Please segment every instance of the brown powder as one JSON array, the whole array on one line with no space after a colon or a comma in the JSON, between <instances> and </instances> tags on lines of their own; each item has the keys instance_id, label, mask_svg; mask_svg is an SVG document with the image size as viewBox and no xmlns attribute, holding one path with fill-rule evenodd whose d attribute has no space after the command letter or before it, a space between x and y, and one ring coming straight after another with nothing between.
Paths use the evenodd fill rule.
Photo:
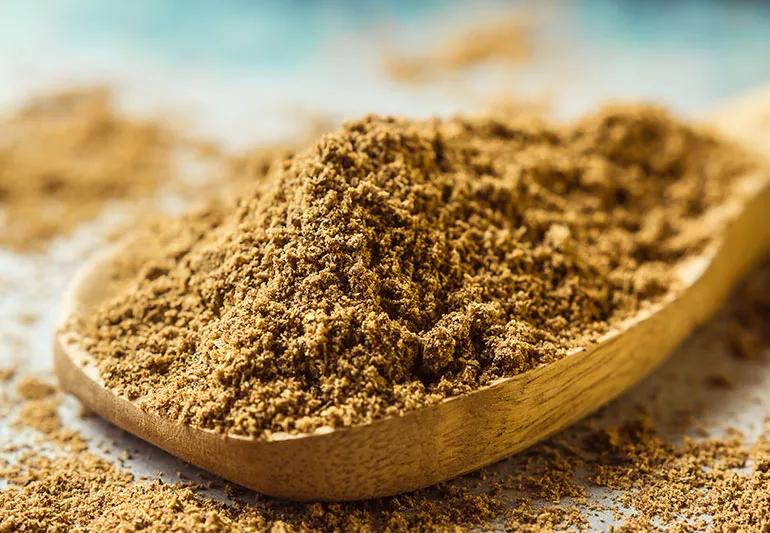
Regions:
<instances>
[{"instance_id":1,"label":"brown powder","mask_svg":"<svg viewBox=\"0 0 770 533\"><path fill-rule=\"evenodd\" d=\"M168 175L170 134L157 124L130 119L117 114L112 107L108 93L103 89L80 89L35 99L13 114L0 119L0 212L3 220L0 245L21 249L38 248L54 237L67 234L77 225L96 216L111 199L135 198L147 195Z\"/></svg>"},{"instance_id":2,"label":"brown powder","mask_svg":"<svg viewBox=\"0 0 770 533\"><path fill-rule=\"evenodd\" d=\"M288 145L269 145L253 148L242 153L228 158L228 165L226 175L226 180L229 186L225 199L234 200L240 196L251 192L257 188L263 187L273 165L280 164L284 159L289 158L295 153L296 149Z\"/></svg>"},{"instance_id":3,"label":"brown powder","mask_svg":"<svg viewBox=\"0 0 770 533\"><path fill-rule=\"evenodd\" d=\"M16 315L16 319L18 323L27 326L33 325L37 322L39 317L34 313L22 312Z\"/></svg>"},{"instance_id":4,"label":"brown powder","mask_svg":"<svg viewBox=\"0 0 770 533\"><path fill-rule=\"evenodd\" d=\"M33 376L23 376L18 382L16 386L17 395L20 400L19 411L13 427L18 428L31 428L41 433L47 441L66 447L71 450L81 451L87 448L83 438L76 432L68 428L64 427L59 416L59 409L62 401L60 393L55 386Z\"/></svg>"},{"instance_id":5,"label":"brown powder","mask_svg":"<svg viewBox=\"0 0 770 533\"><path fill-rule=\"evenodd\" d=\"M597 416L507 461L512 476L498 479L483 470L466 479L396 498L358 504L295 505L266 499L226 506L207 497L200 486L137 480L128 472L92 454L67 445L60 455L49 457L37 450L16 461L9 454L17 449L8 445L0 455L0 478L11 484L0 489L0 530L70 530L79 526L88 531L122 530L217 530L329 531L336 530L445 531L493 529L489 519L513 531L588 530L586 519L596 510L607 509L581 499L593 483L584 479L583 472L600 484L620 491L634 513L617 531L663 530L688 531L699 529L761 531L770 529L766 519L770 433L750 442L735 432L722 437L698 438L685 443L669 441L659 430L660 421L649 416L635 417L625 405L624 420L607 426ZM726 330L726 338L735 343L734 330L750 338L750 361L733 361L732 365L762 365L767 352L770 314L767 307L770 270L766 265L735 297L727 313L708 327ZM10 382L20 371L14 367L0 370L0 404L22 401L18 420L24 427L56 428L69 433L58 418L56 394L26 400L19 384L30 377ZM194 243L193 234L205 239L207 223L215 227L227 216L227 206L192 216L188 221L200 225L181 240L189 249ZM175 236L170 229L160 238L168 258ZM44 439L62 446L55 430ZM612 502L608 509L619 511L618 503Z\"/></svg>"},{"instance_id":6,"label":"brown powder","mask_svg":"<svg viewBox=\"0 0 770 533\"><path fill-rule=\"evenodd\" d=\"M415 55L389 55L384 58L383 65L386 73L395 80L405 82L427 81L448 73L466 69L486 62L521 63L532 55L532 45L527 22L520 14L477 24L441 41L431 52L423 56Z\"/></svg>"},{"instance_id":7,"label":"brown powder","mask_svg":"<svg viewBox=\"0 0 770 533\"><path fill-rule=\"evenodd\" d=\"M129 473L88 452L51 458L29 455L16 464L0 471L0 475L9 481L11 487L0 492L0 508L6 510L0 518L0 531L14 531L27 529L62 530L81 528L86 531L142 530L161 531L357 531L429 531L448 530L480 523L499 514L498 502L482 496L474 496L465 491L437 490L437 499L430 499L424 496L395 498L375 504L339 505L325 504L299 505L272 501L226 506L198 493L199 487L163 483L159 481L138 481ZM416 509L406 512L414 501L419 501Z\"/></svg>"},{"instance_id":8,"label":"brown powder","mask_svg":"<svg viewBox=\"0 0 770 533\"><path fill-rule=\"evenodd\" d=\"M21 409L16 421L16 427L29 427L48 435L52 435L62 428L58 415L58 408L60 404L60 399L56 394L56 389L51 385L34 376L24 376L17 382L16 389L18 397L22 399Z\"/></svg>"},{"instance_id":9,"label":"brown powder","mask_svg":"<svg viewBox=\"0 0 770 533\"><path fill-rule=\"evenodd\" d=\"M770 425L755 440L749 441L740 432L728 429L723 435L692 437L684 427L684 438L671 439L664 436L664 429L671 425L663 419L646 414L634 415L625 401L615 402L624 405L619 423L611 423L600 413L509 460L516 477L523 476L517 483L554 479L554 489L558 497L564 494L578 494L581 488L604 487L614 491L615 496L609 505L599 505L596 509L613 512L623 524L613 531L767 531L770 525L766 510L770 507L769 477L770 453ZM770 263L764 263L747 281L732 299L727 309L707 327L723 332L723 324L746 319L736 309L752 308L758 312L751 324L760 331L770 323L770 314L753 304L766 299L770 290ZM562 511L587 517L589 508L578 501L578 506L568 506ZM770 346L768 337L757 335L763 342L759 349L766 352ZM548 492L529 490L527 497L542 497ZM515 522L514 530L527 530ZM751 364L756 362L741 362L731 366ZM725 336L724 343L730 345L729 336Z\"/></svg>"},{"instance_id":10,"label":"brown powder","mask_svg":"<svg viewBox=\"0 0 770 533\"><path fill-rule=\"evenodd\" d=\"M496 476L483 470L467 478L403 496L366 502L342 504L296 504L267 499L240 490L241 499L228 506L206 496L204 488L190 483L167 484L156 480L137 480L127 471L87 451L66 451L48 456L36 452L26 454L9 464L0 460L0 476L9 486L0 490L0 531L81 529L87 531L123 530L276 531L453 531L502 529L528 532L578 530L590 530L588 520L600 511L614 513L622 525L612 531L766 531L769 526L766 510L770 504L770 429L751 442L735 431L722 436L669 440L659 429L664 423L650 415L635 415L630 402L619 399L622 418L614 423L606 421L601 413L506 461L510 475ZM749 277L749 281L732 299L733 304L767 297L752 291L752 287L770 287L770 262ZM613 489L617 496L605 503L589 503L583 496L597 486ZM731 306L707 327L719 332L721 323L735 320ZM733 361L730 365L754 365L758 362Z\"/></svg>"},{"instance_id":11,"label":"brown powder","mask_svg":"<svg viewBox=\"0 0 770 533\"><path fill-rule=\"evenodd\" d=\"M0 368L0 383L10 381L14 376L16 372L16 366L8 366Z\"/></svg>"},{"instance_id":12,"label":"brown powder","mask_svg":"<svg viewBox=\"0 0 770 533\"><path fill-rule=\"evenodd\" d=\"M717 531L734 528L753 531L765 531L770 525L766 512L770 501L770 493L767 489L769 478L766 469L768 440L766 435L753 444L744 443L741 434L728 434L725 438L687 439L675 446L657 434L649 420L644 418L627 423L615 430L600 430L592 436L600 441L598 445L599 459L592 466L595 484L626 491L620 499L621 503L635 510L636 520L655 521L663 526L688 525L690 530L705 530L708 523ZM752 465L745 471L752 448L759 451L753 453Z\"/></svg>"},{"instance_id":13,"label":"brown powder","mask_svg":"<svg viewBox=\"0 0 770 533\"><path fill-rule=\"evenodd\" d=\"M308 531L437 531L481 524L501 514L504 501L489 493L474 494L471 487L447 484L409 495L377 501L344 505L334 504L297 504L251 496L249 502L236 500L227 506L205 495L205 487L191 483L166 484L158 480L138 480L128 471L96 455L78 433L63 426L57 412L59 392L53 387L51 396L29 399L20 394L17 404L21 409L18 424L41 432L48 446L44 451L37 449L21 453L13 460L0 459L0 478L9 485L0 490L0 532L34 530L62 531L77 528L87 531L138 530L163 531L171 530ZM37 378L23 377L21 382L40 382ZM20 450L8 446L4 451L10 453ZM248 497L247 491L230 491Z\"/></svg>"},{"instance_id":14,"label":"brown powder","mask_svg":"<svg viewBox=\"0 0 770 533\"><path fill-rule=\"evenodd\" d=\"M752 165L740 150L680 123L655 107L612 107L561 128L532 120L464 119L417 121L371 117L349 124L314 147L275 166L264 186L243 197L236 210L222 209L168 224L158 241L141 245L157 255L145 262L121 294L73 326L85 333L85 348L94 355L107 385L147 408L201 427L253 436L359 423L426 405L559 358L571 348L581 346L671 289L671 266L709 241L699 222L709 208L729 196L732 181Z\"/></svg>"},{"instance_id":15,"label":"brown powder","mask_svg":"<svg viewBox=\"0 0 770 533\"><path fill-rule=\"evenodd\" d=\"M21 379L17 385L17 392L22 398L29 399L39 399L51 396L55 393L55 388L51 385L40 379L35 377L28 376Z\"/></svg>"},{"instance_id":16,"label":"brown powder","mask_svg":"<svg viewBox=\"0 0 770 533\"><path fill-rule=\"evenodd\" d=\"M59 397L50 397L34 399L24 403L15 424L19 427L26 427L34 429L46 435L52 435L59 431L62 427L61 422L58 416L58 411L61 401Z\"/></svg>"},{"instance_id":17,"label":"brown powder","mask_svg":"<svg viewBox=\"0 0 770 533\"><path fill-rule=\"evenodd\" d=\"M247 497L249 501L237 499L227 506L206 496L204 487L191 483L168 484L157 480L138 480L128 471L88 451L85 444L77 433L64 428L74 438L65 442L47 428L62 426L55 409L42 418L47 424L35 426L48 438L47 442L65 448L25 452L13 461L0 461L0 478L8 482L8 487L0 491L0 531L35 530L66 530L78 528L88 531L121 530L165 530L317 531L459 531L486 523L505 513L506 498L500 495L502 483L483 488L484 477L469 478L459 483L448 483L407 495L368 502L345 504L298 504L259 497L242 490L231 490L233 497ZM31 400L21 399L22 408L39 405L40 399Z\"/></svg>"}]
</instances>

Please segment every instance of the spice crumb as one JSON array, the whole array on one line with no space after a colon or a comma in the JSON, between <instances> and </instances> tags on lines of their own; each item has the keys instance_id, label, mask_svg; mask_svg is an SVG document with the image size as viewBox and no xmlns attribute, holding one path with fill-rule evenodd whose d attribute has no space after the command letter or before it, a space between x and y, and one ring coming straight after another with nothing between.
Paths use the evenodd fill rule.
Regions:
<instances>
[{"instance_id":1,"label":"spice crumb","mask_svg":"<svg viewBox=\"0 0 770 533\"><path fill-rule=\"evenodd\" d=\"M560 358L571 349L586 346L622 320L679 288L671 274L678 263L702 249L714 237L701 222L711 208L728 200L736 180L754 166L754 160L737 147L678 120L656 106L609 106L570 125L551 125L532 117L482 118L417 121L373 116L349 123L310 148L272 165L267 176L259 170L258 187L242 195L235 209L221 204L158 226L115 273L126 281L124 289L94 312L71 322L110 388L147 409L204 429L267 438L272 432L311 432L321 427L354 425L420 408Z\"/></svg>"},{"instance_id":2,"label":"spice crumb","mask_svg":"<svg viewBox=\"0 0 770 533\"><path fill-rule=\"evenodd\" d=\"M148 196L170 172L170 146L171 134L157 123L126 118L114 110L109 93L105 88L85 88L45 95L27 102L21 109L0 118L3 135L0 139L0 203L4 216L4 225L0 234L0 245L23 251L40 249L53 238L68 234L79 224L95 217L109 201L124 198L135 199Z\"/></svg>"}]
</instances>

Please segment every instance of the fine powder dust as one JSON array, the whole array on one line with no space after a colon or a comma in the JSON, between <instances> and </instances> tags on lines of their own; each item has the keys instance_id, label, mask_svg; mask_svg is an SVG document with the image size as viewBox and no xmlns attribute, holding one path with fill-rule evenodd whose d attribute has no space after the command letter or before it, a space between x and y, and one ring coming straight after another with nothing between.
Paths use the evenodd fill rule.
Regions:
<instances>
[{"instance_id":1,"label":"fine powder dust","mask_svg":"<svg viewBox=\"0 0 770 533\"><path fill-rule=\"evenodd\" d=\"M568 126L554 127L532 119L462 119L418 121L373 117L349 123L311 148L274 166L263 185L240 199L237 209L215 209L165 225L155 243L142 243L142 250L154 250L124 291L70 326L80 331L108 386L146 408L203 428L255 437L359 423L426 405L559 358L572 348L586 345L618 321L677 288L669 274L678 261L709 243L699 222L708 209L730 197L731 183L753 165L740 149L680 123L656 107L610 107Z\"/></svg>"},{"instance_id":2,"label":"fine powder dust","mask_svg":"<svg viewBox=\"0 0 770 533\"><path fill-rule=\"evenodd\" d=\"M389 55L384 58L383 65L385 72L394 80L405 82L414 82L430 80L449 73L456 72L490 62L517 64L529 59L533 53L533 45L526 18L519 14L479 23L459 32L453 32L449 38L438 43L427 55Z\"/></svg>"},{"instance_id":3,"label":"fine powder dust","mask_svg":"<svg viewBox=\"0 0 770 533\"><path fill-rule=\"evenodd\" d=\"M170 133L156 123L125 118L113 110L107 89L98 88L66 91L32 100L11 115L0 118L0 245L22 250L39 248L54 237L68 234L79 224L95 217L109 201L122 198L134 199L149 195L169 173Z\"/></svg>"}]
</instances>

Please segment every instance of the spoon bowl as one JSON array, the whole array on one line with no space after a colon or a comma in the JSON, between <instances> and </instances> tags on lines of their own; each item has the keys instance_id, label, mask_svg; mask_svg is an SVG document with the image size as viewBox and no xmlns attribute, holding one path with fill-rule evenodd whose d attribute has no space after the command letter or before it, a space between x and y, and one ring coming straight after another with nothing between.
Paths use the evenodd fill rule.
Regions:
<instances>
[{"instance_id":1,"label":"spoon bowl","mask_svg":"<svg viewBox=\"0 0 770 533\"><path fill-rule=\"evenodd\" d=\"M61 329L55 339L55 367L63 388L78 397L89 408L116 425L189 462L226 479L268 495L295 500L341 501L382 497L420 488L467 473L524 449L584 417L624 391L661 363L685 337L714 313L743 274L770 249L770 180L767 173L755 172L737 181L733 198L710 212L703 222L714 238L700 254L680 263L674 270L680 284L677 290L619 324L592 345L574 350L559 360L495 382L478 390L397 416L351 427L325 428L306 434L274 434L269 438L250 438L222 434L186 425L157 413L143 411L137 404L107 389L91 356L81 349L77 334ZM75 279L64 303L64 314L85 313L113 295L121 285L117 275L122 246L118 246L91 260Z\"/></svg>"}]
</instances>

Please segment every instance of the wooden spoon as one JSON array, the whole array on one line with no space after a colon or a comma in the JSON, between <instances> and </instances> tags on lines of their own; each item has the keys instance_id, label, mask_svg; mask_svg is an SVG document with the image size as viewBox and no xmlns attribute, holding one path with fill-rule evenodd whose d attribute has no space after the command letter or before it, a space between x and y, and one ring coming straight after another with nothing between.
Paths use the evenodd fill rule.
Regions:
<instances>
[{"instance_id":1,"label":"wooden spoon","mask_svg":"<svg viewBox=\"0 0 770 533\"><path fill-rule=\"evenodd\" d=\"M63 387L78 397L86 406L118 426L179 457L224 478L269 495L298 500L354 500L391 495L431 485L503 459L568 426L617 396L657 366L683 339L717 310L736 282L770 247L770 181L767 174L757 173L745 176L736 184L740 192L734 200L713 211L706 221L715 237L713 245L675 270L685 289L625 321L589 348L575 350L564 358L438 404L363 425L298 435L274 434L269 440L227 436L182 424L155 413L141 411L135 404L105 387L89 355L80 349L74 333L58 333L55 342L55 367ZM87 311L115 293L115 266L121 255L119 248L93 259L77 277L65 302L65 315Z\"/></svg>"}]
</instances>

